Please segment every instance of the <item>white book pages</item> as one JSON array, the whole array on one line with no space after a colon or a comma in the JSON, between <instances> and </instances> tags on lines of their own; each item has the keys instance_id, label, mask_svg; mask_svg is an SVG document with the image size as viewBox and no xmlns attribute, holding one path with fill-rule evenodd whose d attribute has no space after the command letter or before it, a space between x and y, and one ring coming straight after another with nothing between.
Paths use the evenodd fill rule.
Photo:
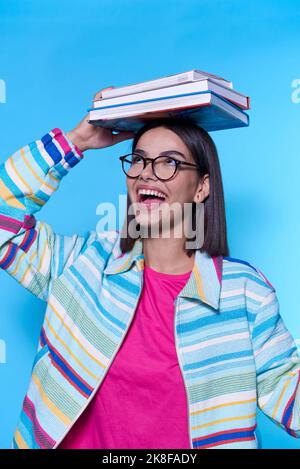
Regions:
<instances>
[{"instance_id":1,"label":"white book pages","mask_svg":"<svg viewBox=\"0 0 300 469\"><path fill-rule=\"evenodd\" d=\"M205 72L196 70L189 71L164 77L152 80L121 87L117 87L102 91L102 97L103 99L127 95L133 93L141 92L145 91L159 88L163 88L169 86L201 80L209 78L217 83L218 83L229 88L233 88L233 83L221 77Z\"/></svg>"}]
</instances>

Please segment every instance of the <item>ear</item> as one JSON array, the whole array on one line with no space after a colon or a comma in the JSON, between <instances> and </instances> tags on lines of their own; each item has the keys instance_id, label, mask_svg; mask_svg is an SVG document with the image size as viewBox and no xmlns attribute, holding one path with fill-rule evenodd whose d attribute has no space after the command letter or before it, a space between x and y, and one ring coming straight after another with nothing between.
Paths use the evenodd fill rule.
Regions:
<instances>
[{"instance_id":1,"label":"ear","mask_svg":"<svg viewBox=\"0 0 300 469\"><path fill-rule=\"evenodd\" d=\"M197 190L194 197L194 202L198 203L201 202L202 202L208 197L210 188L210 182L209 175L207 174L205 174L200 180Z\"/></svg>"}]
</instances>

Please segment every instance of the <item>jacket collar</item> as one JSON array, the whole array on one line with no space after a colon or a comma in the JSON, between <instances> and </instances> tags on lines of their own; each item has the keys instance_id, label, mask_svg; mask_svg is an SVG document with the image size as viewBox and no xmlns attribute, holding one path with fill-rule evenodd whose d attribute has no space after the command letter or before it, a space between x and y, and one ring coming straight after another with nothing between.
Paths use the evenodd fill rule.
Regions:
<instances>
[{"instance_id":1,"label":"jacket collar","mask_svg":"<svg viewBox=\"0 0 300 469\"><path fill-rule=\"evenodd\" d=\"M217 311L219 307L220 292L222 283L222 268L223 260L222 256L211 257L206 253L196 250L195 260L191 275L188 281L180 293L179 297L185 297L199 300L211 306ZM105 274L119 274L129 270L135 263L138 271L143 271L144 267L144 259L142 241L139 237L136 241L132 250L117 257L110 261L104 271Z\"/></svg>"}]
</instances>

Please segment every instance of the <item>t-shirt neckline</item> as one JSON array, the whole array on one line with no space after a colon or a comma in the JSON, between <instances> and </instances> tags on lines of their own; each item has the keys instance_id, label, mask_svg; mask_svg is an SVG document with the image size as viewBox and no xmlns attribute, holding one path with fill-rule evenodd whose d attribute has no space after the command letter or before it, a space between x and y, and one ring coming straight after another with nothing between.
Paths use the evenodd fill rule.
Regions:
<instances>
[{"instance_id":1,"label":"t-shirt neckline","mask_svg":"<svg viewBox=\"0 0 300 469\"><path fill-rule=\"evenodd\" d=\"M152 275L163 278L168 278L172 279L179 278L184 278L190 276L192 270L188 272L181 274L175 274L163 273L155 270L149 266L145 264L144 266L144 270L147 271Z\"/></svg>"}]
</instances>

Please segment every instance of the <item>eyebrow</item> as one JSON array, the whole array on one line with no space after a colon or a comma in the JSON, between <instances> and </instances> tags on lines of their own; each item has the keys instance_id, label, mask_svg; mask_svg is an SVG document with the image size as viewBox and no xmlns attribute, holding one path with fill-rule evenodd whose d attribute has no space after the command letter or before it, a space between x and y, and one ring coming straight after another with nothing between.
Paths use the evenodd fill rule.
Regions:
<instances>
[{"instance_id":1,"label":"eyebrow","mask_svg":"<svg viewBox=\"0 0 300 469\"><path fill-rule=\"evenodd\" d=\"M168 150L160 153L159 156L166 156L172 154L176 154L183 157L185 159L187 159L185 155L180 152L176 150ZM139 152L144 155L147 155L147 152L141 149L135 149L134 152Z\"/></svg>"}]
</instances>

